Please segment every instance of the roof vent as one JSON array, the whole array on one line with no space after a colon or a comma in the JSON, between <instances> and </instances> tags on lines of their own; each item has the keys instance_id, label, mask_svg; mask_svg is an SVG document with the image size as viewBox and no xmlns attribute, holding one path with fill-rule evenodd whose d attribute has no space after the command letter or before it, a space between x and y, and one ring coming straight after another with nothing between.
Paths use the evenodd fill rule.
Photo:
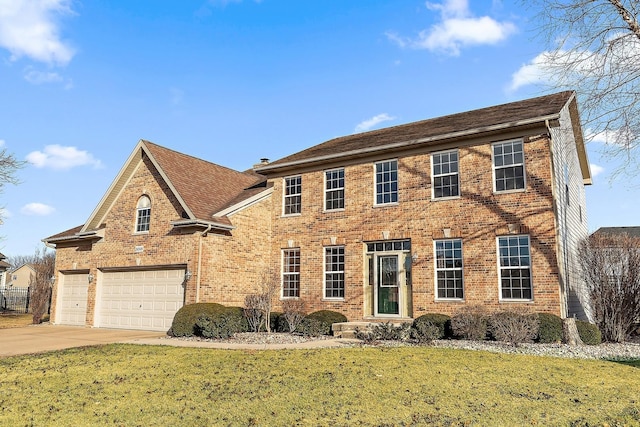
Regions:
<instances>
[{"instance_id":1,"label":"roof vent","mask_svg":"<svg viewBox=\"0 0 640 427\"><path fill-rule=\"evenodd\" d=\"M268 158L261 158L259 163L253 165L253 169L259 168L269 164L270 163Z\"/></svg>"}]
</instances>

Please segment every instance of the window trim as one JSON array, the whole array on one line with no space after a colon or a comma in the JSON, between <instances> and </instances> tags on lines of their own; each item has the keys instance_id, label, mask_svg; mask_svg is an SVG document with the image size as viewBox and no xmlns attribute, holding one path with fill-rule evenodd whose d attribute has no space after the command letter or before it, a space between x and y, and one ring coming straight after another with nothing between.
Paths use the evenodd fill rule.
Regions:
<instances>
[{"instance_id":1,"label":"window trim","mask_svg":"<svg viewBox=\"0 0 640 427\"><path fill-rule=\"evenodd\" d=\"M445 239L437 239L433 241L434 259L434 283L435 301L464 301L465 299L464 261L464 246L462 238L447 238ZM438 291L438 271L460 271L461 279L462 297L440 297ZM437 246L438 242L456 242L459 241L461 254L460 259L461 266L458 268L445 268L447 267L438 268L438 253Z\"/></svg>"},{"instance_id":2,"label":"window trim","mask_svg":"<svg viewBox=\"0 0 640 427\"><path fill-rule=\"evenodd\" d=\"M527 184L526 161L524 140L520 138L493 142L491 145L492 176L493 192L497 194L504 194L521 192L525 192L527 189ZM503 169L509 167L516 167L518 166L522 166L523 172L523 188L503 190L497 190L496 183L496 169ZM518 141L522 147L522 163L515 163L505 166L496 167L495 160L495 153L494 146L509 143L517 143Z\"/></svg>"},{"instance_id":3,"label":"window trim","mask_svg":"<svg viewBox=\"0 0 640 427\"><path fill-rule=\"evenodd\" d=\"M531 239L529 234L514 234L512 235L506 235L496 236L496 251L497 259L498 281L498 286L499 302L534 302L534 284L531 247ZM500 239L518 238L518 239L526 236L527 242L529 263L527 267L514 267L510 266L504 267L501 266L500 248ZM504 298L502 292L502 274L503 270L510 270L517 269L522 270L529 269L529 285L531 294L531 298Z\"/></svg>"},{"instance_id":4,"label":"window trim","mask_svg":"<svg viewBox=\"0 0 640 427\"><path fill-rule=\"evenodd\" d=\"M328 169L323 171L324 177L323 207L323 212L336 212L345 210L345 203L346 199L345 188L346 184L345 177L346 176L344 167L340 167L338 168ZM341 191L342 189L342 207L329 209L327 207L327 196L329 192ZM342 170L342 176L343 186L341 187L329 189L327 187L328 180L327 179L327 173L338 172Z\"/></svg>"},{"instance_id":5,"label":"window trim","mask_svg":"<svg viewBox=\"0 0 640 427\"><path fill-rule=\"evenodd\" d=\"M134 229L134 234L148 234L150 230L151 214L151 205L152 207L151 198L146 194L142 194L138 199L136 205L136 209ZM148 203L148 206L140 206L145 199ZM144 218L146 218L146 223L140 221ZM146 229L140 229L141 227L146 225ZM142 214L146 210L147 214L143 216Z\"/></svg>"},{"instance_id":6,"label":"window trim","mask_svg":"<svg viewBox=\"0 0 640 427\"><path fill-rule=\"evenodd\" d=\"M399 204L399 162L397 158L390 159L374 162L373 167L373 206L375 207L390 206L394 206ZM391 163L389 162L395 162L396 170L396 188L395 192L396 196L396 201L385 202L379 203L377 202L378 196L377 185L378 187L377 174L377 164Z\"/></svg>"},{"instance_id":7,"label":"window trim","mask_svg":"<svg viewBox=\"0 0 640 427\"><path fill-rule=\"evenodd\" d=\"M300 299L301 287L300 271L301 263L301 251L299 247L294 248L286 248L281 250L281 278L280 295L281 299ZM298 264L297 262L298 271L289 272L285 272L285 254L290 252L297 252ZM291 296L284 296L285 284L285 276L290 276L297 277L297 295Z\"/></svg>"},{"instance_id":8,"label":"window trim","mask_svg":"<svg viewBox=\"0 0 640 427\"><path fill-rule=\"evenodd\" d=\"M302 175L293 175L291 176L283 177L282 196L283 196L282 209L282 216L284 217L297 216L301 215L302 207ZM300 199L298 206L298 212L290 213L286 213L286 203L288 198L292 198L294 197L299 197ZM287 181L294 179L299 179L300 193L286 194L288 186Z\"/></svg>"},{"instance_id":9,"label":"window trim","mask_svg":"<svg viewBox=\"0 0 640 427\"><path fill-rule=\"evenodd\" d=\"M430 157L431 179L431 196L432 200L436 201L441 200L446 200L457 199L461 197L460 180L460 157L458 149L450 149L452 150L447 150L435 152L431 153ZM434 155L448 154L449 153L456 153L457 157L456 161L457 167L457 171L454 173L440 174L436 176L434 172L434 160L433 162ZM435 177L453 176L453 175L457 176L457 182L458 194L453 196L449 196L435 197Z\"/></svg>"},{"instance_id":10,"label":"window trim","mask_svg":"<svg viewBox=\"0 0 640 427\"><path fill-rule=\"evenodd\" d=\"M331 246L324 246L323 249L323 300L338 301L345 301L346 285L346 251L344 245L333 245ZM327 275L330 274L337 274L342 273L342 284L341 282L342 295L341 297L327 296ZM335 249L341 249L342 251L341 255L343 259L342 264L342 270L335 270L327 271L327 250L332 250ZM335 256L332 253L331 256Z\"/></svg>"}]
</instances>

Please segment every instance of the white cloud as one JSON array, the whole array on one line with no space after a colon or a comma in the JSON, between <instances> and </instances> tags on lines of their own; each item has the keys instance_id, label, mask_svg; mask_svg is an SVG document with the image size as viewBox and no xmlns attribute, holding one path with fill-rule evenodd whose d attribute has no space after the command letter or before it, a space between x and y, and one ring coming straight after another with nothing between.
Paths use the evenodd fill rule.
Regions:
<instances>
[{"instance_id":1,"label":"white cloud","mask_svg":"<svg viewBox=\"0 0 640 427\"><path fill-rule=\"evenodd\" d=\"M369 119L365 120L358 124L355 128L355 133L367 131L379 124L383 122L395 120L395 117L390 116L386 113L382 113L375 116Z\"/></svg>"},{"instance_id":2,"label":"white cloud","mask_svg":"<svg viewBox=\"0 0 640 427\"><path fill-rule=\"evenodd\" d=\"M41 203L33 202L35 203L29 203L21 208L21 212L26 215L41 216L46 216L52 214L56 209L51 206Z\"/></svg>"},{"instance_id":3,"label":"white cloud","mask_svg":"<svg viewBox=\"0 0 640 427\"><path fill-rule=\"evenodd\" d=\"M29 70L25 72L24 78L30 83L38 85L48 83L54 83L63 81L63 79L58 73L52 72L42 72L34 70Z\"/></svg>"},{"instance_id":4,"label":"white cloud","mask_svg":"<svg viewBox=\"0 0 640 427\"><path fill-rule=\"evenodd\" d=\"M516 31L515 25L510 22L500 22L488 16L475 17L469 9L468 0L445 0L441 3L433 3L427 2L427 8L439 12L441 16L440 22L420 32L416 38L404 38L393 32L387 32L386 36L401 47L408 47L446 53L453 56L458 56L463 47L478 45L493 45L505 39Z\"/></svg>"},{"instance_id":5,"label":"white cloud","mask_svg":"<svg viewBox=\"0 0 640 427\"><path fill-rule=\"evenodd\" d=\"M0 140L0 148L4 147L6 143L5 140L1 139Z\"/></svg>"},{"instance_id":6,"label":"white cloud","mask_svg":"<svg viewBox=\"0 0 640 427\"><path fill-rule=\"evenodd\" d=\"M0 46L8 50L11 54L11 60L15 61L24 56L28 57L34 60L52 65L66 65L72 58L75 52L69 44L60 38L59 16L73 14L70 5L70 0L0 0Z\"/></svg>"},{"instance_id":7,"label":"white cloud","mask_svg":"<svg viewBox=\"0 0 640 427\"><path fill-rule=\"evenodd\" d=\"M5 208L0 208L0 218L8 218L12 217L12 212Z\"/></svg>"},{"instance_id":8,"label":"white cloud","mask_svg":"<svg viewBox=\"0 0 640 427\"><path fill-rule=\"evenodd\" d=\"M26 160L38 168L43 168L47 167L56 170L66 170L78 166L91 165L95 168L102 167L101 162L93 157L93 155L83 150L79 150L75 147L71 146L61 146L56 144L46 146L43 151L35 151L28 154Z\"/></svg>"},{"instance_id":9,"label":"white cloud","mask_svg":"<svg viewBox=\"0 0 640 427\"><path fill-rule=\"evenodd\" d=\"M599 175L605 171L606 170L602 167L596 164L591 163L590 166L592 177L595 177Z\"/></svg>"}]
</instances>

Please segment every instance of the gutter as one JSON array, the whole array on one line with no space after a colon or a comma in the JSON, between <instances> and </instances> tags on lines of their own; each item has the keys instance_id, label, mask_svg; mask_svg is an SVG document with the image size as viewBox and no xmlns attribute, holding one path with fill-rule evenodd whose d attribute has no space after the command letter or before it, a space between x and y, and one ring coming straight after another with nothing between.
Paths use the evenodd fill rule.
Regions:
<instances>
[{"instance_id":1,"label":"gutter","mask_svg":"<svg viewBox=\"0 0 640 427\"><path fill-rule=\"evenodd\" d=\"M545 123L561 118L558 112L553 114L514 122L510 122L478 128L412 140L389 144L377 147L371 147L339 153L330 154L299 160L276 164L276 163L256 168L255 172L262 173L277 170L283 168L298 166L313 163L327 161L350 156L360 156L392 149L403 148L425 143L450 139L497 131L514 127L518 127L525 126L537 123Z\"/></svg>"},{"instance_id":2,"label":"gutter","mask_svg":"<svg viewBox=\"0 0 640 427\"><path fill-rule=\"evenodd\" d=\"M184 227L202 227L207 228L207 232L212 229L216 229L226 231L230 231L235 229L236 227L232 225L224 224L217 222L213 221L193 220L189 219L190 220L172 221L171 225L177 228Z\"/></svg>"}]
</instances>

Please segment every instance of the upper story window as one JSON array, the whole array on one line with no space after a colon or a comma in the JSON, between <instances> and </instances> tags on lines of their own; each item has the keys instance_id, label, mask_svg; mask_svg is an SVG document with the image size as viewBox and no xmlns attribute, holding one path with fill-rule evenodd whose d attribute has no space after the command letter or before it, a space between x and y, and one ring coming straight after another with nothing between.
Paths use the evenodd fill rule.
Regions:
<instances>
[{"instance_id":1,"label":"upper story window","mask_svg":"<svg viewBox=\"0 0 640 427\"><path fill-rule=\"evenodd\" d=\"M435 240L435 261L436 265L435 269L436 275L437 299L463 299L463 272L462 243L462 239L453 239L451 240Z\"/></svg>"},{"instance_id":2,"label":"upper story window","mask_svg":"<svg viewBox=\"0 0 640 427\"><path fill-rule=\"evenodd\" d=\"M148 232L150 227L150 222L151 202L148 196L145 195L140 197L137 204L137 209L136 224L135 231L139 233L142 232Z\"/></svg>"},{"instance_id":3,"label":"upper story window","mask_svg":"<svg viewBox=\"0 0 640 427\"><path fill-rule=\"evenodd\" d=\"M500 278L501 299L532 300L531 262L530 257L530 244L528 235L521 235L517 236L498 237L499 272Z\"/></svg>"},{"instance_id":4,"label":"upper story window","mask_svg":"<svg viewBox=\"0 0 640 427\"><path fill-rule=\"evenodd\" d=\"M325 171L325 210L331 210L344 209L344 188L345 184L344 177L344 168Z\"/></svg>"},{"instance_id":5,"label":"upper story window","mask_svg":"<svg viewBox=\"0 0 640 427\"><path fill-rule=\"evenodd\" d=\"M302 190L301 181L301 176L288 177L284 178L284 199L283 214L286 215L301 214L301 194Z\"/></svg>"},{"instance_id":6,"label":"upper story window","mask_svg":"<svg viewBox=\"0 0 640 427\"><path fill-rule=\"evenodd\" d=\"M494 182L494 190L497 192L515 190L521 190L525 188L525 180L524 159L523 142L519 140L504 142L492 144L493 156Z\"/></svg>"},{"instance_id":7,"label":"upper story window","mask_svg":"<svg viewBox=\"0 0 640 427\"><path fill-rule=\"evenodd\" d=\"M294 248L292 249L286 249L282 251L282 298L296 298L300 296L300 248Z\"/></svg>"},{"instance_id":8,"label":"upper story window","mask_svg":"<svg viewBox=\"0 0 640 427\"><path fill-rule=\"evenodd\" d=\"M458 156L458 150L450 151L432 154L431 158L433 183L432 188L432 194L433 198L439 198L456 197L460 196L459 183Z\"/></svg>"},{"instance_id":9,"label":"upper story window","mask_svg":"<svg viewBox=\"0 0 640 427\"><path fill-rule=\"evenodd\" d=\"M375 163L375 196L376 194L375 204L378 205L394 203L398 203L398 164L397 159Z\"/></svg>"}]
</instances>

